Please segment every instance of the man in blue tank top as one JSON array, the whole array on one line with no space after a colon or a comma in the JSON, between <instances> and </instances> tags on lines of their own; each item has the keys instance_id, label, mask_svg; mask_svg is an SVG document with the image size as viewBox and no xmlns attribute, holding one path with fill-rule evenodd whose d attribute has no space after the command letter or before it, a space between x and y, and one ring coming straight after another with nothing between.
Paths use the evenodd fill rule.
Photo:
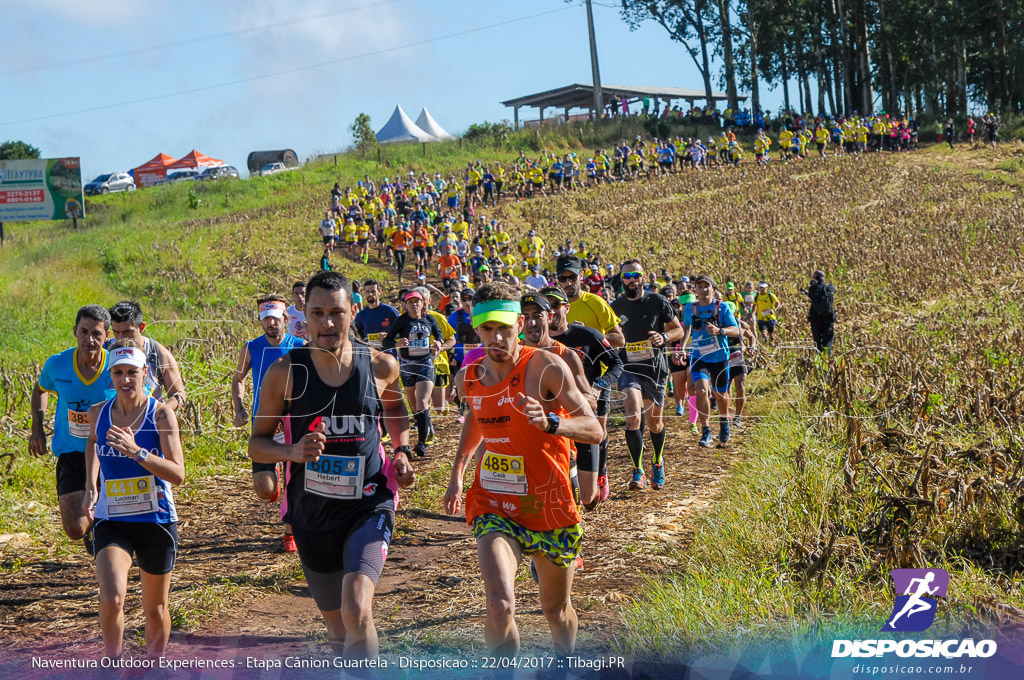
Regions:
<instances>
[{"instance_id":1,"label":"man in blue tank top","mask_svg":"<svg viewBox=\"0 0 1024 680\"><path fill-rule=\"evenodd\" d=\"M294 348L302 345L304 341L286 332L288 317L286 310L287 300L279 295L268 295L257 300L259 320L265 334L250 341L243 346L231 384L231 392L235 427L244 427L250 420L243 403L245 378L251 369L253 380L253 420L258 410L262 381L271 365ZM252 462L253 485L258 497L268 502L276 502L280 494L279 476L276 464ZM296 552L290 529L286 524L283 543L285 552ZM276 434L283 443L283 429Z\"/></svg>"},{"instance_id":2,"label":"man in blue tank top","mask_svg":"<svg viewBox=\"0 0 1024 680\"><path fill-rule=\"evenodd\" d=\"M288 468L286 520L291 524L303 569L311 593L326 623L328 640L339 654L352 658L377 657L379 646L372 615L372 601L392 537L399 489L413 483L414 475L408 459L408 412L403 401L398 360L351 338L352 296L349 280L334 272L322 272L307 283L306 316L309 345L292 351L266 373L262 395L249 444L249 454L253 461L268 464L284 462ZM380 432L382 423L395 446L392 459L385 458ZM273 434L286 417L290 444L279 442Z\"/></svg>"},{"instance_id":3,"label":"man in blue tank top","mask_svg":"<svg viewBox=\"0 0 1024 680\"><path fill-rule=\"evenodd\" d=\"M82 509L82 498L85 487L85 452L89 431L87 415L90 407L113 396L107 362L107 351L102 347L111 326L109 311L99 305L89 305L78 310L73 331L77 342L77 346L54 355L46 360L31 397L32 425L28 451L35 455L46 455L47 439L43 424L47 410L48 394L56 395L57 401L51 450L57 458L56 471L57 494L62 524L66 535L75 541L86 536L91 521ZM91 541L86 539L86 549L92 553Z\"/></svg>"}]
</instances>

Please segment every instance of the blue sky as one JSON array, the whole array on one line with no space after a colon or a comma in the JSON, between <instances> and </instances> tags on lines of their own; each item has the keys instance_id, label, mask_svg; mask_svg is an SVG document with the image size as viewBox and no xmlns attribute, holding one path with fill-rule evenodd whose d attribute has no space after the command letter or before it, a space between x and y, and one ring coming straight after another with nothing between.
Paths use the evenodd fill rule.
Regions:
<instances>
[{"instance_id":1,"label":"blue sky","mask_svg":"<svg viewBox=\"0 0 1024 680\"><path fill-rule=\"evenodd\" d=\"M348 127L360 111L370 114L374 130L381 128L399 103L414 120L424 105L441 125L457 135L475 121L512 119L512 112L500 100L591 79L584 6L559 0L476 1L462 0L247 0L151 2L124 0L0 0L5 40L0 70L0 140L19 139L39 147L45 157L81 155L85 181L102 172L127 170L162 152L179 157L194 148L244 169L246 155L255 149L294 148L301 158L337 150L352 143ZM611 0L598 0L594 7L602 82L702 89L701 80L685 51L654 23L630 32ZM782 91L762 91L762 106L777 109Z\"/></svg>"}]
</instances>

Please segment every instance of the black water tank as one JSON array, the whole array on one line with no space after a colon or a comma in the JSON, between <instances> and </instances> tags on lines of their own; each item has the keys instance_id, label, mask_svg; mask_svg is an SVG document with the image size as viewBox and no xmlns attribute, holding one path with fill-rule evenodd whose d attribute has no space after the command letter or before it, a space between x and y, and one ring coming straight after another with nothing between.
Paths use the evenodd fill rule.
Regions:
<instances>
[{"instance_id":1,"label":"black water tank","mask_svg":"<svg viewBox=\"0 0 1024 680\"><path fill-rule=\"evenodd\" d=\"M297 156L295 151L290 149L284 149L282 150L273 150L255 151L250 153L247 159L247 166L250 173L256 172L267 163L279 162L283 163L286 167L297 167L299 164Z\"/></svg>"}]
</instances>

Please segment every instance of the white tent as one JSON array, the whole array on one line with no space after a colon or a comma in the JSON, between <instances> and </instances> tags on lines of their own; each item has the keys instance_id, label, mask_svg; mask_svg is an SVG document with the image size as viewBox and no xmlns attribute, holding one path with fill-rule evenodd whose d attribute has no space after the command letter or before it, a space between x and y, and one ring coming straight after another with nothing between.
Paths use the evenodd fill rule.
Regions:
<instances>
[{"instance_id":1,"label":"white tent","mask_svg":"<svg viewBox=\"0 0 1024 680\"><path fill-rule=\"evenodd\" d=\"M400 106L396 106L395 110L388 122L376 133L377 142L382 144L411 141L425 142L438 140L435 137L421 129L411 120Z\"/></svg>"},{"instance_id":2,"label":"white tent","mask_svg":"<svg viewBox=\"0 0 1024 680\"><path fill-rule=\"evenodd\" d=\"M438 139L454 139L454 137L439 125L426 108L423 107L416 121L417 126L424 131Z\"/></svg>"}]
</instances>

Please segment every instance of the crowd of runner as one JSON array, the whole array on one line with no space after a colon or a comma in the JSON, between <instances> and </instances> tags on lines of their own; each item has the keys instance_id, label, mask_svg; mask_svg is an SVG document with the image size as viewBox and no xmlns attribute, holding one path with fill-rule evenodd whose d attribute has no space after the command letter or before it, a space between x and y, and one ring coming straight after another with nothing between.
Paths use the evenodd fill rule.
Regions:
<instances>
[{"instance_id":1,"label":"crowd of runner","mask_svg":"<svg viewBox=\"0 0 1024 680\"><path fill-rule=\"evenodd\" d=\"M477 163L464 171L474 184L411 176L402 183L364 181L351 190L335 186L324 221L343 216L342 240L353 257L368 261L371 246L397 269L401 288L393 295L372 278L356 285L330 268L335 235L324 234L324 271L293 285L291 298L266 294L254 302L262 333L242 346L229 388L234 425L252 428L248 448L255 494L265 502L281 502L285 552L296 552L333 646L348 657L376 656L378 647L371 602L390 547L400 488L414 482L413 460L423 459L438 440L432 417L450 410L462 429L443 505L448 513L464 512L473 532L486 593L486 637L490 650L513 656L519 649L513 584L519 563L528 556L557 652L568 655L575 646L577 619L570 600L573 574L582 568L583 519L619 484L631 491L662 490L667 486L665 406L670 397L700 447L726 446L743 423L747 375L761 345L773 343L783 303L765 282L716 282L710 275L647 271L639 259L606 264L597 250L568 239L551 250L533 230L515 238L498 222L473 213L520 188L507 174ZM66 534L96 556L105 655L118 657L123 651L123 604L133 557L140 568L148 652L163 655L169 637L168 589L177 551L177 515L171 490L185 475L175 411L187 399L181 373L170 351L144 334L142 310L131 301L107 309L92 304L79 310L75 320L76 346L47 360L32 395L32 453L46 453L46 394L58 396L53 439L61 517ZM549 155L538 192L572 190L576 167ZM626 470L608 470L608 447L625 445L631 462ZM607 417L616 404L625 414L623 439L611 437ZM246 410L245 378L252 373L252 410ZM621 173L610 159L598 181ZM510 164L511 174L537 165L524 160ZM462 477L472 464L474 482L464 493ZM628 169L632 151L616 154ZM408 250L412 279L403 281Z\"/></svg>"}]
</instances>

